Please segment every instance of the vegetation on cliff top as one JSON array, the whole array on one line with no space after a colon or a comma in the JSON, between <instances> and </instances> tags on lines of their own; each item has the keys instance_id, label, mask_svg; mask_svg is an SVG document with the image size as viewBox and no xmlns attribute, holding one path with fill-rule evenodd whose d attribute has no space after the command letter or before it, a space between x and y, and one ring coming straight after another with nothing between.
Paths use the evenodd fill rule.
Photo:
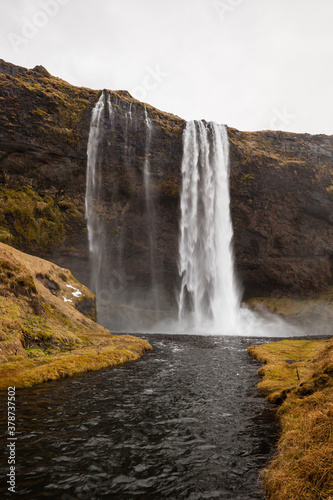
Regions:
<instances>
[{"instance_id":1,"label":"vegetation on cliff top","mask_svg":"<svg viewBox=\"0 0 333 500\"><path fill-rule=\"evenodd\" d=\"M0 389L5 389L9 386L25 387L46 381L118 364L138 357L151 347L146 341L130 336L111 336L106 329L93 321L95 309L95 297L87 288L77 282L70 272L46 261L26 254L0 243Z\"/></svg>"},{"instance_id":2,"label":"vegetation on cliff top","mask_svg":"<svg viewBox=\"0 0 333 500\"><path fill-rule=\"evenodd\" d=\"M60 146L68 146L75 149L79 146L83 134L86 142L87 129L90 121L90 113L100 94L100 90L94 90L83 87L76 87L61 79L51 75L41 66L37 66L33 69L26 69L0 60L0 129L9 137L15 138L18 134L34 137ZM178 117L158 110L150 105L146 105L150 112L155 123L167 133L172 134L181 132L184 121ZM109 91L111 95L125 102L132 102L142 106L144 105L135 99L126 91Z\"/></svg>"},{"instance_id":3,"label":"vegetation on cliff top","mask_svg":"<svg viewBox=\"0 0 333 500\"><path fill-rule=\"evenodd\" d=\"M332 141L330 137L320 136L311 136L311 142L309 142L309 134L301 134L271 131L249 132L242 132L229 127L228 135L231 146L230 151L230 161L232 167L238 167L233 172L231 180L231 190L242 196L247 196L249 191L246 186L257 185L260 190L267 188L273 189L286 180L290 184L291 179L300 188L316 186L327 200L331 200L333 185ZM269 184L265 185L269 173ZM287 191L291 186L286 186ZM251 204L254 200L248 200Z\"/></svg>"},{"instance_id":4,"label":"vegetation on cliff top","mask_svg":"<svg viewBox=\"0 0 333 500\"><path fill-rule=\"evenodd\" d=\"M250 354L265 364L259 371L263 378L258 387L268 393L268 400L281 405L278 411L282 430L275 455L267 468L263 471L262 476L266 491L266 498L270 500L329 500L333 498L333 339L328 340L284 340L263 345L249 347Z\"/></svg>"},{"instance_id":5,"label":"vegetation on cliff top","mask_svg":"<svg viewBox=\"0 0 333 500\"><path fill-rule=\"evenodd\" d=\"M94 103L99 92L84 88L75 87L60 79L36 70L30 70L14 67L12 74L0 73L0 91L1 99L0 124L1 128L9 137L20 133L45 140L47 138L48 143L53 142L59 142L74 147L78 146L79 134L79 125L82 120L84 111Z\"/></svg>"},{"instance_id":6,"label":"vegetation on cliff top","mask_svg":"<svg viewBox=\"0 0 333 500\"><path fill-rule=\"evenodd\" d=\"M231 207L234 235L235 262L238 275L243 283L246 297L257 296L274 296L315 297L328 290L332 283L332 254L331 241L333 234L331 221L333 193L333 136L298 134L274 131L242 132L232 129L228 129L230 144L230 177Z\"/></svg>"}]
</instances>

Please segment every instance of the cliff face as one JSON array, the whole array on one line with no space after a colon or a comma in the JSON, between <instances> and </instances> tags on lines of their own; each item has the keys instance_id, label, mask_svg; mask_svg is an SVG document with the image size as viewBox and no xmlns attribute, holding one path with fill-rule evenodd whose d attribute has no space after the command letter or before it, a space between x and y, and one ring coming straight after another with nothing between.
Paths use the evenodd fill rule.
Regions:
<instances>
[{"instance_id":1,"label":"cliff face","mask_svg":"<svg viewBox=\"0 0 333 500\"><path fill-rule=\"evenodd\" d=\"M326 290L333 284L332 277L333 251L333 136L268 132L245 133L230 129L231 157L231 207L234 230L236 265L244 286L245 293L249 295L261 294L302 296Z\"/></svg>"},{"instance_id":2,"label":"cliff face","mask_svg":"<svg viewBox=\"0 0 333 500\"><path fill-rule=\"evenodd\" d=\"M158 111L134 100L126 93L116 93L105 91L102 97L105 103L100 129L99 154L96 167L96 180L99 184L98 193L94 200L94 209L99 219L96 237L100 243L99 269L93 269L100 290L99 305L99 317L105 325L112 309L112 324L107 326L119 329L130 321L126 309L119 313L119 306L129 304L141 311L137 316L142 316L142 310L151 311L151 315L143 324L153 323L155 312L158 318L157 308L166 317L175 303L175 285L178 279L177 263L178 247L178 214L180 183L180 168L182 156L182 131L184 123L181 119ZM131 322L131 330L138 328L139 317Z\"/></svg>"},{"instance_id":3,"label":"cliff face","mask_svg":"<svg viewBox=\"0 0 333 500\"><path fill-rule=\"evenodd\" d=\"M97 91L74 87L50 74L42 67L26 70L1 61L0 66L0 241L49 259L65 267L69 267L80 281L89 285L89 257L84 203L86 182L86 154L91 112L100 95ZM333 137L273 132L246 133L229 128L231 167L230 171L231 201L236 267L245 295L266 294L270 295L289 294L300 296L326 290L333 284L331 269L333 262ZM153 258L156 270L155 281L161 285L159 307L166 310L175 306L175 291L177 284L179 197L181 182L182 134L185 122L179 118L159 111L134 99L125 91L109 92L113 116L112 123L105 120L101 167L103 180L100 199L96 201L97 212L102 216L105 232L108 236L108 255L116 270L108 279L105 289L111 299L132 289L148 289L152 283L151 264ZM149 157L151 204L147 209L144 180L144 166ZM151 141L147 150L146 112L152 123ZM154 255L150 251L151 213L153 209Z\"/></svg>"},{"instance_id":4,"label":"cliff face","mask_svg":"<svg viewBox=\"0 0 333 500\"><path fill-rule=\"evenodd\" d=\"M87 258L86 227L84 219L84 203L86 147L91 108L99 93L85 89L76 89L60 79L52 78L44 68L38 66L33 70L28 70L0 61L1 112L0 117L0 193L1 197L0 214L0 227L1 241L12 245L24 251L49 258L53 255L58 259L63 255L75 255L76 259Z\"/></svg>"},{"instance_id":5,"label":"cliff face","mask_svg":"<svg viewBox=\"0 0 333 500\"><path fill-rule=\"evenodd\" d=\"M0 99L1 103L0 126L0 241L45 258L70 269L84 283L89 284L90 269L85 212L87 145L92 110L100 95L99 91L73 87L60 79L53 77L42 67L27 70L2 61L0 65ZM178 207L182 145L181 133L185 121L136 101L126 91L110 92L113 110L113 124L106 123L103 143L101 148L102 188L96 209L103 219L109 242L109 254L112 266L122 246L122 268L115 271L105 291L117 294L128 278L131 285L142 284L147 288L150 284L150 259L144 197L143 172L146 150L146 130L142 125L146 108L153 125L149 156L151 168L151 191L156 211L156 251L155 259L158 264L158 278L163 278L169 291L168 298L172 301L177 269ZM133 118L130 128L128 121L129 105Z\"/></svg>"}]
</instances>

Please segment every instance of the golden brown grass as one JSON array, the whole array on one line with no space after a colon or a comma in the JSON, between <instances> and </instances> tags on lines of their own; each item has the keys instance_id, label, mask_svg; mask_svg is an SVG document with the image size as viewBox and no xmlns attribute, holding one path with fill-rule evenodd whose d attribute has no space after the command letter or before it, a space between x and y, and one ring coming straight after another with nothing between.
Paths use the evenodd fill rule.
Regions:
<instances>
[{"instance_id":1,"label":"golden brown grass","mask_svg":"<svg viewBox=\"0 0 333 500\"><path fill-rule=\"evenodd\" d=\"M324 349L328 342L327 340L320 340L312 341L291 339L293 340L283 340L276 342L260 345L255 345L248 348L249 353L264 364L259 370L262 379L258 385L259 389L268 392L267 400L274 403L277 402L289 391L310 378L315 372L316 366L313 362L313 358Z\"/></svg>"},{"instance_id":2,"label":"golden brown grass","mask_svg":"<svg viewBox=\"0 0 333 500\"><path fill-rule=\"evenodd\" d=\"M249 353L267 365L259 370L263 378L259 386L269 393L269 400L280 402L284 400L278 411L282 430L275 455L266 469L261 473L266 491L266 498L270 500L333 500L333 494L333 339L316 341L298 340L286 340L259 346L250 346ZM301 381L295 378L295 366L298 366ZM286 359L298 362L288 365Z\"/></svg>"},{"instance_id":3,"label":"golden brown grass","mask_svg":"<svg viewBox=\"0 0 333 500\"><path fill-rule=\"evenodd\" d=\"M288 398L278 412L282 426L282 435L279 441L276 455L263 475L268 499L277 500L287 500L292 499L305 500L309 499L328 500L333 499L333 395L332 386L301 399Z\"/></svg>"},{"instance_id":4,"label":"golden brown grass","mask_svg":"<svg viewBox=\"0 0 333 500\"><path fill-rule=\"evenodd\" d=\"M94 307L95 298L93 294L73 277L70 272L42 259L25 254L0 242L0 389L5 389L9 386L26 387L49 380L53 380L122 363L126 361L136 359L152 347L146 341L127 335L118 336L110 335L108 331L91 319L91 311ZM91 305L85 316L75 308L83 299Z\"/></svg>"},{"instance_id":5,"label":"golden brown grass","mask_svg":"<svg viewBox=\"0 0 333 500\"><path fill-rule=\"evenodd\" d=\"M70 351L66 350L65 352L53 350L51 354L36 353L34 357L23 358L22 356L10 357L6 363L0 365L0 390L5 390L9 386L14 386L17 388L29 387L44 382L72 376L78 374L109 367L113 367L128 361L133 361L137 359L146 351L151 349L149 343L141 339L128 335L111 335L107 334L107 337L94 335L92 345L76 348Z\"/></svg>"}]
</instances>

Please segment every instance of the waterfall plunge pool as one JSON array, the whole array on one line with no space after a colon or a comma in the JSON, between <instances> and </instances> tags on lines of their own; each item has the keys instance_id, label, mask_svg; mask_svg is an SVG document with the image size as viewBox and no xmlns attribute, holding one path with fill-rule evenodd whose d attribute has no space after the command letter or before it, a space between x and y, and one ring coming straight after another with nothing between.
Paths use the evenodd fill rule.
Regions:
<instances>
[{"instance_id":1,"label":"waterfall plunge pool","mask_svg":"<svg viewBox=\"0 0 333 500\"><path fill-rule=\"evenodd\" d=\"M238 500L263 499L258 477L272 453L277 440L278 428L274 408L268 404L256 388L259 364L248 355L247 348L250 344L267 342L273 339L237 337L178 335L159 335L141 335L152 344L154 350L137 361L118 367L17 391L17 496L26 500L47 499L67 500L132 499L180 500L219 499ZM6 497L7 456L3 452L1 470L2 499ZM3 431L1 439L4 450L7 439ZM1 425L6 426L5 416L2 412Z\"/></svg>"}]
</instances>

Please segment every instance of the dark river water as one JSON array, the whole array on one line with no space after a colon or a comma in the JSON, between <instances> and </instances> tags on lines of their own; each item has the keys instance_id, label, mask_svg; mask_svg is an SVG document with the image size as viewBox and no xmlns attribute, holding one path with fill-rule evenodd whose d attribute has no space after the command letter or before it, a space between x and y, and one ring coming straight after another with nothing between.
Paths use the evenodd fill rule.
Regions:
<instances>
[{"instance_id":1,"label":"dark river water","mask_svg":"<svg viewBox=\"0 0 333 500\"><path fill-rule=\"evenodd\" d=\"M263 498L257 476L271 455L277 439L278 428L274 410L256 390L258 364L246 352L249 345L270 340L261 338L146 335L154 349L139 360L114 369L108 369L60 381L45 384L29 389L17 391L16 426L16 494L9 494L6 487L7 461L7 423L5 411L1 411L1 441L0 498L79 500L120 499L187 499L191 500L210 499L246 500Z\"/></svg>"}]
</instances>

